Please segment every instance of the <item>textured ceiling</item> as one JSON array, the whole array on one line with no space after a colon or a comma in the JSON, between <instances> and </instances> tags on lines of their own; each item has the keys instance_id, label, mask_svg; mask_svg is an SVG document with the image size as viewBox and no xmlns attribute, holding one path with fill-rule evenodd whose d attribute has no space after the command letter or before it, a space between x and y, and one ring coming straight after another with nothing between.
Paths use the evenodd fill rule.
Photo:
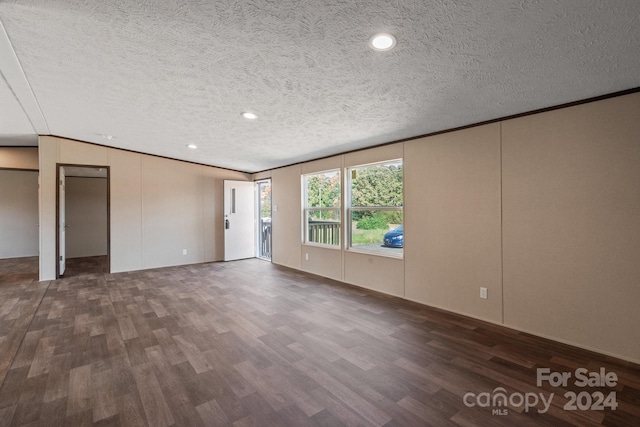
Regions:
<instances>
[{"instance_id":1,"label":"textured ceiling","mask_svg":"<svg viewBox=\"0 0 640 427\"><path fill-rule=\"evenodd\" d=\"M20 104L15 97L11 89L3 78L0 77L0 138L6 139L21 135L29 135L35 132L27 116L24 112Z\"/></svg>"},{"instance_id":2,"label":"textured ceiling","mask_svg":"<svg viewBox=\"0 0 640 427\"><path fill-rule=\"evenodd\" d=\"M252 172L640 86L640 2L636 0L449 1L445 0L388 1L178 0L170 1L0 0L0 19L51 134L143 152ZM29 131L6 87L0 84L1 108L0 135ZM389 52L374 52L367 46L371 35L383 31L396 35L397 47ZM241 111L253 111L260 117L252 122L241 117ZM5 122L5 109L17 118ZM26 109L28 116L36 115L32 107ZM16 95L21 104L29 96ZM200 147L189 151L190 142Z\"/></svg>"}]
</instances>

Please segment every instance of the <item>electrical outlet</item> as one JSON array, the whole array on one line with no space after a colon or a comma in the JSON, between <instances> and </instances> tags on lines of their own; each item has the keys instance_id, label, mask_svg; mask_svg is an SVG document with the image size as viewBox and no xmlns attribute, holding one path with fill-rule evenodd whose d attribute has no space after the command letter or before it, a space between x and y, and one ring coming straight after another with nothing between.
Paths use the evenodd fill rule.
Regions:
<instances>
[{"instance_id":1,"label":"electrical outlet","mask_svg":"<svg viewBox=\"0 0 640 427\"><path fill-rule=\"evenodd\" d=\"M183 249L183 255L187 255L187 249Z\"/></svg>"},{"instance_id":2,"label":"electrical outlet","mask_svg":"<svg viewBox=\"0 0 640 427\"><path fill-rule=\"evenodd\" d=\"M309 258L309 254L307 253L305 253L305 260L307 260L308 262Z\"/></svg>"},{"instance_id":3,"label":"electrical outlet","mask_svg":"<svg viewBox=\"0 0 640 427\"><path fill-rule=\"evenodd\" d=\"M485 299L489 298L488 297L488 291L486 287L480 287L480 298Z\"/></svg>"}]
</instances>

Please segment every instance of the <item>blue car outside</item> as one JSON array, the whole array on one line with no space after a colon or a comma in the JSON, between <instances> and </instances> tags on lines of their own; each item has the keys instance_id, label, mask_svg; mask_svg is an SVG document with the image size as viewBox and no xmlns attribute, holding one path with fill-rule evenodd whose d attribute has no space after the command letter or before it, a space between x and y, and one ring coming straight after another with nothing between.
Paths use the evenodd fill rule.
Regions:
<instances>
[{"instance_id":1,"label":"blue car outside","mask_svg":"<svg viewBox=\"0 0 640 427\"><path fill-rule=\"evenodd\" d=\"M384 234L383 241L384 246L390 247L401 248L403 247L403 225L400 226L391 231Z\"/></svg>"}]
</instances>

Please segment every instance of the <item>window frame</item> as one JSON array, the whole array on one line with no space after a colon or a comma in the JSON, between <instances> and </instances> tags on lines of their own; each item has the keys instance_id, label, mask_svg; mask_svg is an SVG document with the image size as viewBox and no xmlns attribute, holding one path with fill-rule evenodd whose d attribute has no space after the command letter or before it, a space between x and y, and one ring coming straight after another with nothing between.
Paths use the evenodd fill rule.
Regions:
<instances>
[{"instance_id":1,"label":"window frame","mask_svg":"<svg viewBox=\"0 0 640 427\"><path fill-rule=\"evenodd\" d=\"M342 246L343 234L343 222L342 218L343 212L343 205L342 201L343 197L343 172L341 168L335 168L331 169L301 174L303 207L302 211L303 219L302 245L307 245L340 250ZM316 176L335 172L337 173L340 188L337 207L308 207L309 198L307 181L308 177ZM314 211L329 212L335 212L338 219L337 223L338 229L337 233L338 239L336 244L315 242L309 240L309 212L316 212Z\"/></svg>"},{"instance_id":2,"label":"window frame","mask_svg":"<svg viewBox=\"0 0 640 427\"><path fill-rule=\"evenodd\" d=\"M391 258L404 259L404 244L403 242L402 252L398 253L387 252L378 250L364 249L353 246L353 223L352 216L353 212L366 211L378 211L401 212L402 216L402 225L404 226L404 158L396 158L387 160L379 161L363 164L352 165L344 168L346 175L344 189L345 206L344 213L344 217L348 222L349 226L345 227L345 239L343 248L347 251ZM352 184L353 171L355 170L378 165L391 164L394 163L400 163L402 167L402 206L353 206L352 193L353 193Z\"/></svg>"}]
</instances>

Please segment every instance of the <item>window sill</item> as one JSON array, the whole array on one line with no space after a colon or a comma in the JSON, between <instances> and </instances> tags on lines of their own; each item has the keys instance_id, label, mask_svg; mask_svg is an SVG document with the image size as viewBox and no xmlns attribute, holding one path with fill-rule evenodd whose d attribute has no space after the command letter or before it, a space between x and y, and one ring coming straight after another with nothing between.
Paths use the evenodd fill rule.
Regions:
<instances>
[{"instance_id":1,"label":"window sill","mask_svg":"<svg viewBox=\"0 0 640 427\"><path fill-rule=\"evenodd\" d=\"M385 250L369 250L351 247L346 248L346 252L377 256L388 258L399 259L401 260L404 259L404 248L401 248L402 252L398 253L391 252L400 248L385 248Z\"/></svg>"},{"instance_id":2,"label":"window sill","mask_svg":"<svg viewBox=\"0 0 640 427\"><path fill-rule=\"evenodd\" d=\"M309 242L303 242L302 244L303 246L307 246L319 248L335 250L341 250L341 246L339 245L330 245L317 243Z\"/></svg>"}]
</instances>

